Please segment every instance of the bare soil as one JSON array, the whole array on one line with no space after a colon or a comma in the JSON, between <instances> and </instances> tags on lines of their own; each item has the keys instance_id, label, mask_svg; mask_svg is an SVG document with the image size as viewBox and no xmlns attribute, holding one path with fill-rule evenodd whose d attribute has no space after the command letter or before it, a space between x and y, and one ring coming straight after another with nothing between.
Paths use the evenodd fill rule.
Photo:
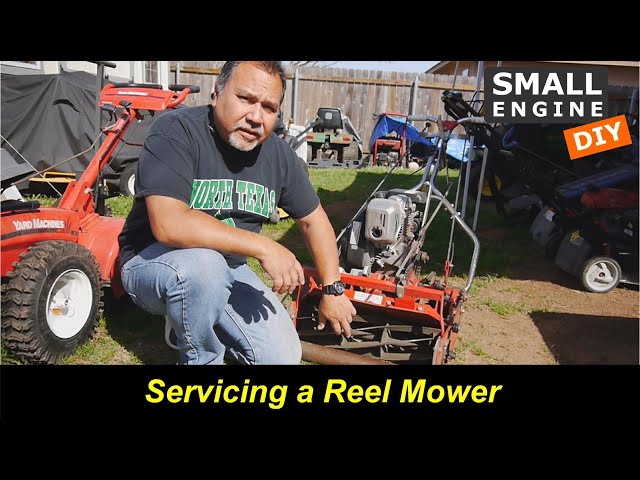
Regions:
<instances>
[{"instance_id":1,"label":"bare soil","mask_svg":"<svg viewBox=\"0 0 640 480\"><path fill-rule=\"evenodd\" d=\"M550 364L640 364L640 296L637 287L622 285L607 294L590 293L583 290L577 279L559 269L553 262L534 250L528 259L512 269L516 272L504 277L485 276L477 279L477 287L466 301L459 338L455 349L456 357L451 364ZM477 230L481 244L509 242L511 227L505 226ZM356 202L344 201L329 205L326 209L330 218L349 220L361 205Z\"/></svg>"},{"instance_id":2,"label":"bare soil","mask_svg":"<svg viewBox=\"0 0 640 480\"><path fill-rule=\"evenodd\" d=\"M639 293L637 287L622 285L607 294L591 293L583 290L578 280L559 269L553 262L533 251L531 257L518 268L518 278L497 278L488 282L467 300L463 317L455 364L581 364L585 365L608 364L640 364ZM508 229L496 232L477 232L481 241L488 235L505 235Z\"/></svg>"}]
</instances>

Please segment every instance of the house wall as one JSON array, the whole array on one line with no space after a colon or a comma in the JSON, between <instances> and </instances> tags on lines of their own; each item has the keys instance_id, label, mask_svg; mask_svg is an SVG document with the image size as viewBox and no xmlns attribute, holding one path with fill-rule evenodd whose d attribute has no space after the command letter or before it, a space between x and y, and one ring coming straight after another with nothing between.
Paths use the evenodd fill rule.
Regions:
<instances>
[{"instance_id":1,"label":"house wall","mask_svg":"<svg viewBox=\"0 0 640 480\"><path fill-rule=\"evenodd\" d=\"M66 60L68 61L41 61L39 66L21 66L15 62L2 62L2 73L15 74L58 74L62 68L67 71L83 71L91 73L95 75L97 72L97 65L87 61ZM114 61L116 68L105 67L105 72L111 80L119 82L131 82L142 83L144 78L144 61ZM169 78L170 70L168 61L159 61L158 68L159 83L165 88L169 86Z\"/></svg>"},{"instance_id":2,"label":"house wall","mask_svg":"<svg viewBox=\"0 0 640 480\"><path fill-rule=\"evenodd\" d=\"M511 67L522 66L526 67L547 66L561 66L565 67L586 66L605 66L608 70L609 85L627 86L638 87L640 82L640 62L623 61L617 62L596 61L588 62L549 62L527 61L503 61L501 65L504 67ZM461 77L464 71L468 76L477 76L478 70L478 60L472 61L460 61L458 67L458 75ZM430 70L430 73L453 75L455 71L456 65L456 61L450 61L439 68ZM484 61L484 68L497 66L497 61Z\"/></svg>"}]
</instances>

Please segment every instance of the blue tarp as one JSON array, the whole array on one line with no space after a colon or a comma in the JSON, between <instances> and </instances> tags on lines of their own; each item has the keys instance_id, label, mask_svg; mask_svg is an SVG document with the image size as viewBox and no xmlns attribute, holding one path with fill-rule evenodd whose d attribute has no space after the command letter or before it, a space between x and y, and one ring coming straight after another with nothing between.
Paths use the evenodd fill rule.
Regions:
<instances>
[{"instance_id":1,"label":"blue tarp","mask_svg":"<svg viewBox=\"0 0 640 480\"><path fill-rule=\"evenodd\" d=\"M382 137L388 136L391 132L395 132L400 139L403 135L403 132L406 128L406 138L409 145L416 141L424 144L428 146L433 146L434 144L431 140L420 136L420 131L403 117L382 114L380 115L371 135L369 147L370 151L373 152L375 147L375 141Z\"/></svg>"},{"instance_id":2,"label":"blue tarp","mask_svg":"<svg viewBox=\"0 0 640 480\"><path fill-rule=\"evenodd\" d=\"M461 162L465 162L468 160L468 156L470 144L469 140L457 138L450 138L447 143L447 148L446 152L447 156L451 157ZM438 146L441 147L441 143L439 140ZM463 148L464 150L464 158L463 155Z\"/></svg>"},{"instance_id":3,"label":"blue tarp","mask_svg":"<svg viewBox=\"0 0 640 480\"><path fill-rule=\"evenodd\" d=\"M637 165L624 165L615 168L567 183L556 188L557 192L564 197L568 199L578 198L591 188L603 189L613 187L618 187L627 183L635 183L637 186L637 179L640 173L638 169Z\"/></svg>"}]
</instances>

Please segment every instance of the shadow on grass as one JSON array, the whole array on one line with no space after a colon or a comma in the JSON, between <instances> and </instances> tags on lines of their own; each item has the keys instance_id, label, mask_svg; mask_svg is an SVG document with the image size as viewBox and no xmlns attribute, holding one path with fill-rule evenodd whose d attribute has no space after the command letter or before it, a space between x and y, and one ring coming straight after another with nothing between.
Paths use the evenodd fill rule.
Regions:
<instances>
[{"instance_id":1,"label":"shadow on grass","mask_svg":"<svg viewBox=\"0 0 640 480\"><path fill-rule=\"evenodd\" d=\"M106 292L104 300L104 315L109 336L134 355L142 364L154 364L158 365L167 364L175 364L178 359L177 352L168 346L164 338L164 329L165 325L163 317L150 314L136 306L126 294L120 299L114 299L110 292Z\"/></svg>"},{"instance_id":2,"label":"shadow on grass","mask_svg":"<svg viewBox=\"0 0 640 480\"><path fill-rule=\"evenodd\" d=\"M543 337L550 350L560 364L593 365L626 365L633 364L637 365L640 360L639 355L639 327L638 318L630 318L614 316L601 316L551 312L531 312L530 316Z\"/></svg>"}]
</instances>

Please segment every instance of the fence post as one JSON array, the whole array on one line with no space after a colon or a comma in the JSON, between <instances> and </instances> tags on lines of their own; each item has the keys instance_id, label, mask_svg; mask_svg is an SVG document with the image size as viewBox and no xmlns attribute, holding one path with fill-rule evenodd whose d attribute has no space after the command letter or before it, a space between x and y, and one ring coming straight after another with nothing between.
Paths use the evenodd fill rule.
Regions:
<instances>
[{"instance_id":1,"label":"fence post","mask_svg":"<svg viewBox=\"0 0 640 480\"><path fill-rule=\"evenodd\" d=\"M416 76L411 88L410 105L408 115L412 115L416 114L417 99L419 83L419 78L420 77Z\"/></svg>"},{"instance_id":2,"label":"fence post","mask_svg":"<svg viewBox=\"0 0 640 480\"><path fill-rule=\"evenodd\" d=\"M174 83L177 84L179 84L180 67L180 63L178 62L176 62L175 75L175 79Z\"/></svg>"},{"instance_id":3,"label":"fence post","mask_svg":"<svg viewBox=\"0 0 640 480\"><path fill-rule=\"evenodd\" d=\"M298 125L298 108L297 108L299 89L299 71L300 70L296 69L294 74L293 83L291 103L292 115L294 125Z\"/></svg>"},{"instance_id":4,"label":"fence post","mask_svg":"<svg viewBox=\"0 0 640 480\"><path fill-rule=\"evenodd\" d=\"M480 97L479 92L481 91L481 87L483 78L484 62L479 60L478 67L476 83L476 88L474 94L474 99L475 99L473 107L476 111L479 110L478 105L480 102Z\"/></svg>"}]
</instances>

